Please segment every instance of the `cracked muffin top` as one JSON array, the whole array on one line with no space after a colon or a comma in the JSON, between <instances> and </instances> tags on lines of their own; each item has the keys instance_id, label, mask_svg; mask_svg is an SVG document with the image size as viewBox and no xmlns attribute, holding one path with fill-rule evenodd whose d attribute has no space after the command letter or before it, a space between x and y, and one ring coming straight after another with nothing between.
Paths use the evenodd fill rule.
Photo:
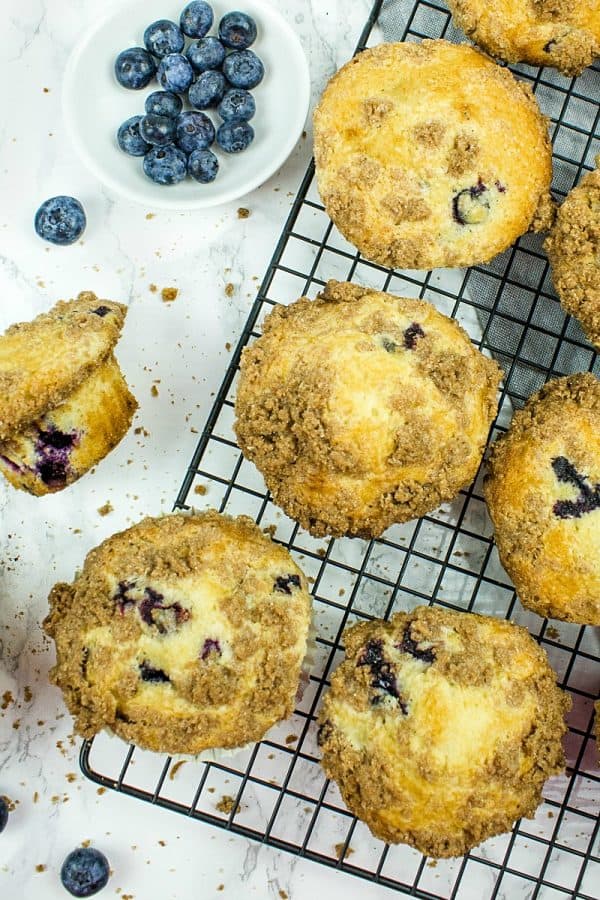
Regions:
<instances>
[{"instance_id":1,"label":"cracked muffin top","mask_svg":"<svg viewBox=\"0 0 600 900\"><path fill-rule=\"evenodd\" d=\"M50 612L43 625L56 644L57 662L50 677L61 689L78 732L88 738L105 727L142 747L161 752L194 754L210 748L234 748L260 739L271 726L292 713L306 647L312 605L304 576L285 549L274 543L247 517L231 518L212 512L149 518L108 539L88 554L81 572L71 584L57 583L49 596Z\"/></svg>"},{"instance_id":2,"label":"cracked muffin top","mask_svg":"<svg viewBox=\"0 0 600 900\"><path fill-rule=\"evenodd\" d=\"M447 0L457 25L476 43L493 56L511 63L524 62L534 65L555 67L567 76L577 76L600 55L600 7L597 0Z\"/></svg>"},{"instance_id":3,"label":"cracked muffin top","mask_svg":"<svg viewBox=\"0 0 600 900\"><path fill-rule=\"evenodd\" d=\"M600 168L600 155L596 159L596 169L584 176L579 184L571 191L558 211L555 223L545 243L545 247L552 267L552 279L562 305L568 313L578 318L590 342L600 349Z\"/></svg>"},{"instance_id":4,"label":"cracked muffin top","mask_svg":"<svg viewBox=\"0 0 600 900\"><path fill-rule=\"evenodd\" d=\"M49 312L40 315L30 322L14 324L0 337L0 440L7 440L66 399L112 351L120 336L127 310L123 304L97 298L94 293L87 291L79 294L76 299L58 302Z\"/></svg>"},{"instance_id":5,"label":"cracked muffin top","mask_svg":"<svg viewBox=\"0 0 600 900\"><path fill-rule=\"evenodd\" d=\"M485 481L484 492L495 530L495 539L502 564L513 581L522 604L543 616L590 625L600 625L600 383L591 373L556 378L530 398L523 410L515 413L508 432L493 444L490 455L490 472Z\"/></svg>"},{"instance_id":6,"label":"cracked muffin top","mask_svg":"<svg viewBox=\"0 0 600 900\"><path fill-rule=\"evenodd\" d=\"M459 325L424 301L397 297L356 285L331 281L315 301L304 297L287 307L276 307L265 320L263 335L243 353L236 403L236 434L242 451L261 471L276 503L314 535L377 536L391 524L421 516L453 497L475 477L497 406L496 393L500 375L499 366L478 352Z\"/></svg>"},{"instance_id":7,"label":"cracked muffin top","mask_svg":"<svg viewBox=\"0 0 600 900\"><path fill-rule=\"evenodd\" d=\"M554 210L549 192L552 170L547 124L529 87L475 49L438 40L419 43L383 44L357 55L331 79L315 112L315 157L319 191L327 211L341 233L369 259L394 268L428 269L439 266L467 266L489 261L529 229L544 230L550 226Z\"/></svg>"},{"instance_id":8,"label":"cracked muffin top","mask_svg":"<svg viewBox=\"0 0 600 900\"><path fill-rule=\"evenodd\" d=\"M565 763L560 739L566 730L564 718L571 699L558 688L545 654L524 628L499 619L421 606L409 613L398 613L388 622L376 620L355 625L343 633L346 657L333 675L319 715L319 740L326 774L337 782L347 807L383 841L407 843L428 856L460 856L487 838L510 830L520 816L534 816L546 778L561 771Z\"/></svg>"}]
</instances>

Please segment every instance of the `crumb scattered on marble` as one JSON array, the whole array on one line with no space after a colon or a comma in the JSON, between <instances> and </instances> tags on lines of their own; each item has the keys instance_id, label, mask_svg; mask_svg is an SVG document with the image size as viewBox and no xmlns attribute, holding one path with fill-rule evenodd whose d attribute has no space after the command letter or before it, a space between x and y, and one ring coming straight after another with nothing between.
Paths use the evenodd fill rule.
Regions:
<instances>
[{"instance_id":1,"label":"crumb scattered on marble","mask_svg":"<svg viewBox=\"0 0 600 900\"><path fill-rule=\"evenodd\" d=\"M345 850L345 842L340 842L335 845L335 849L338 859L348 858L355 852L351 846L348 846Z\"/></svg>"},{"instance_id":2,"label":"crumb scattered on marble","mask_svg":"<svg viewBox=\"0 0 600 900\"><path fill-rule=\"evenodd\" d=\"M433 859L427 863L428 867L432 868L436 868L437 866L437 860Z\"/></svg>"},{"instance_id":3,"label":"crumb scattered on marble","mask_svg":"<svg viewBox=\"0 0 600 900\"><path fill-rule=\"evenodd\" d=\"M81 846L85 848L89 847L91 843L91 839L87 839L81 842Z\"/></svg>"},{"instance_id":4,"label":"crumb scattered on marble","mask_svg":"<svg viewBox=\"0 0 600 900\"><path fill-rule=\"evenodd\" d=\"M77 775L73 772L68 772L65 777L69 783L74 783L77 779Z\"/></svg>"},{"instance_id":5,"label":"crumb scattered on marble","mask_svg":"<svg viewBox=\"0 0 600 900\"><path fill-rule=\"evenodd\" d=\"M218 892L222 892L224 889L224 884L219 884L216 889Z\"/></svg>"},{"instance_id":6,"label":"crumb scattered on marble","mask_svg":"<svg viewBox=\"0 0 600 900\"><path fill-rule=\"evenodd\" d=\"M110 501L107 500L102 506L97 509L98 514L103 517L109 515L114 509Z\"/></svg>"},{"instance_id":7,"label":"crumb scattered on marble","mask_svg":"<svg viewBox=\"0 0 600 900\"><path fill-rule=\"evenodd\" d=\"M46 870L46 866L43 864L37 864L35 867L35 871L38 873L42 873Z\"/></svg>"},{"instance_id":8,"label":"crumb scattered on marble","mask_svg":"<svg viewBox=\"0 0 600 900\"><path fill-rule=\"evenodd\" d=\"M234 798L229 795L223 795L220 800L216 805L216 809L221 812L230 815L234 811L237 813L239 810L239 803L237 806Z\"/></svg>"},{"instance_id":9,"label":"crumb scattered on marble","mask_svg":"<svg viewBox=\"0 0 600 900\"><path fill-rule=\"evenodd\" d=\"M156 293L158 290L158 288L156 284L152 283L149 286L149 291L153 293Z\"/></svg>"},{"instance_id":10,"label":"crumb scattered on marble","mask_svg":"<svg viewBox=\"0 0 600 900\"><path fill-rule=\"evenodd\" d=\"M194 491L195 494L202 496L206 495L207 491L207 487L205 485L199 484L195 486Z\"/></svg>"},{"instance_id":11,"label":"crumb scattered on marble","mask_svg":"<svg viewBox=\"0 0 600 900\"><path fill-rule=\"evenodd\" d=\"M285 739L286 746L297 741L298 740L298 736L294 734L289 734Z\"/></svg>"},{"instance_id":12,"label":"crumb scattered on marble","mask_svg":"<svg viewBox=\"0 0 600 900\"><path fill-rule=\"evenodd\" d=\"M560 632L553 626L549 626L546 630L546 634L550 639L556 640L560 638Z\"/></svg>"},{"instance_id":13,"label":"crumb scattered on marble","mask_svg":"<svg viewBox=\"0 0 600 900\"><path fill-rule=\"evenodd\" d=\"M228 282L225 286L225 293L227 297L232 297L235 291L235 287L232 282Z\"/></svg>"},{"instance_id":14,"label":"crumb scattered on marble","mask_svg":"<svg viewBox=\"0 0 600 900\"><path fill-rule=\"evenodd\" d=\"M33 694L31 689L29 685L26 685L24 689L24 698L25 702L29 702L33 699Z\"/></svg>"},{"instance_id":15,"label":"crumb scattered on marble","mask_svg":"<svg viewBox=\"0 0 600 900\"><path fill-rule=\"evenodd\" d=\"M232 346L230 342L226 342L225 344L225 348L227 352L230 352L231 350L231 346Z\"/></svg>"},{"instance_id":16,"label":"crumb scattered on marble","mask_svg":"<svg viewBox=\"0 0 600 900\"><path fill-rule=\"evenodd\" d=\"M247 208L243 207L239 207L237 211L237 215L239 219L246 219L250 217L251 211Z\"/></svg>"},{"instance_id":17,"label":"crumb scattered on marble","mask_svg":"<svg viewBox=\"0 0 600 900\"><path fill-rule=\"evenodd\" d=\"M10 704L15 702L11 691L7 690L2 695L2 703L0 704L0 708L3 710L7 709Z\"/></svg>"},{"instance_id":18,"label":"crumb scattered on marble","mask_svg":"<svg viewBox=\"0 0 600 900\"><path fill-rule=\"evenodd\" d=\"M161 847L165 847L167 842L161 839L159 841L158 839L158 843Z\"/></svg>"},{"instance_id":19,"label":"crumb scattered on marble","mask_svg":"<svg viewBox=\"0 0 600 900\"><path fill-rule=\"evenodd\" d=\"M99 787L96 792L97 792L98 795L102 795L105 793L107 789L103 787Z\"/></svg>"},{"instance_id":20,"label":"crumb scattered on marble","mask_svg":"<svg viewBox=\"0 0 600 900\"><path fill-rule=\"evenodd\" d=\"M172 766L169 774L170 780L174 780L177 774L180 769L188 760L180 760Z\"/></svg>"},{"instance_id":21,"label":"crumb scattered on marble","mask_svg":"<svg viewBox=\"0 0 600 900\"><path fill-rule=\"evenodd\" d=\"M154 218L156 214L150 212L146 214L145 218L148 220L150 220Z\"/></svg>"},{"instance_id":22,"label":"crumb scattered on marble","mask_svg":"<svg viewBox=\"0 0 600 900\"><path fill-rule=\"evenodd\" d=\"M166 287L161 290L161 297L164 302L170 302L174 301L177 297L179 292L178 288L172 287Z\"/></svg>"},{"instance_id":23,"label":"crumb scattered on marble","mask_svg":"<svg viewBox=\"0 0 600 900\"><path fill-rule=\"evenodd\" d=\"M155 386L157 385L152 385L151 388L151 394L153 397L157 397L159 396L159 392L157 387Z\"/></svg>"}]
</instances>

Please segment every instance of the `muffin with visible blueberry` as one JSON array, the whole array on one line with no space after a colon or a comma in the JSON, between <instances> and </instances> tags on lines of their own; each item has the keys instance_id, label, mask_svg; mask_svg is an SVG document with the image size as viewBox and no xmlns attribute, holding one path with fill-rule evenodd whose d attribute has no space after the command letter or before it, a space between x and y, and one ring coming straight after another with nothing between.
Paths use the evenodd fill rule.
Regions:
<instances>
[{"instance_id":1,"label":"muffin with visible blueberry","mask_svg":"<svg viewBox=\"0 0 600 900\"><path fill-rule=\"evenodd\" d=\"M402 298L349 283L331 281L315 301L304 297L287 307L276 307L265 320L261 337L243 353L236 403L236 434L243 453L259 468L276 503L314 535L377 537L390 525L421 516L453 497L475 477L497 407L496 393L501 373L497 364L477 351L459 325L422 300Z\"/></svg>"},{"instance_id":2,"label":"muffin with visible blueberry","mask_svg":"<svg viewBox=\"0 0 600 900\"><path fill-rule=\"evenodd\" d=\"M127 432L137 405L129 390L113 352L120 335L127 309L123 304L98 299L92 292L82 292L75 300L61 301L50 310L30 322L12 325L0 338L0 470L14 486L36 495L59 491L71 484L106 456L120 441Z\"/></svg>"},{"instance_id":3,"label":"muffin with visible blueberry","mask_svg":"<svg viewBox=\"0 0 600 900\"><path fill-rule=\"evenodd\" d=\"M600 383L591 373L556 378L530 398L523 410L516 411L507 434L496 441L490 454L490 472L483 487L495 531L495 539L502 564L513 581L518 595L524 606L543 616L590 625L600 625Z\"/></svg>"},{"instance_id":4,"label":"muffin with visible blueberry","mask_svg":"<svg viewBox=\"0 0 600 900\"><path fill-rule=\"evenodd\" d=\"M430 269L439 266L469 266L491 260L527 231L548 229L555 209L549 193L552 169L547 123L530 88L474 48L438 40L419 43L386 43L365 51L350 61L330 80L314 116L317 185L327 211L340 232L369 259L393 268Z\"/></svg>"},{"instance_id":5,"label":"muffin with visible blueberry","mask_svg":"<svg viewBox=\"0 0 600 900\"><path fill-rule=\"evenodd\" d=\"M555 223L545 243L545 248L551 264L553 282L561 303L566 312L578 318L590 342L600 349L600 167L600 155L596 159L596 169L583 177L579 185L571 191L558 211Z\"/></svg>"},{"instance_id":6,"label":"muffin with visible blueberry","mask_svg":"<svg viewBox=\"0 0 600 900\"><path fill-rule=\"evenodd\" d=\"M562 771L565 762L561 742L570 698L558 688L545 653L522 627L494 618L421 606L409 613L398 613L388 622L376 620L355 625L344 632L345 660L334 673L320 713L318 739L323 755L322 764L328 777L335 780L350 811L367 824L374 835L387 842L405 843L432 857L460 856L489 837L509 831L520 816L533 817L542 799L541 791L547 778Z\"/></svg>"},{"instance_id":7,"label":"muffin with visible blueberry","mask_svg":"<svg viewBox=\"0 0 600 900\"><path fill-rule=\"evenodd\" d=\"M208 749L236 748L261 739L267 730L292 712L306 650L312 605L304 576L285 549L273 542L247 517L232 518L210 511L199 514L149 518L110 538L88 554L82 570L72 584L59 583L52 589L45 628L56 644L57 662L50 678L60 687L79 733L88 738L105 727L140 746L159 752L196 754Z\"/></svg>"},{"instance_id":8,"label":"muffin with visible blueberry","mask_svg":"<svg viewBox=\"0 0 600 900\"><path fill-rule=\"evenodd\" d=\"M567 76L577 76L600 55L600 6L591 0L496 0L491 4L485 0L447 0L456 23L471 39L492 56L510 63L524 62L532 65L554 67Z\"/></svg>"}]
</instances>

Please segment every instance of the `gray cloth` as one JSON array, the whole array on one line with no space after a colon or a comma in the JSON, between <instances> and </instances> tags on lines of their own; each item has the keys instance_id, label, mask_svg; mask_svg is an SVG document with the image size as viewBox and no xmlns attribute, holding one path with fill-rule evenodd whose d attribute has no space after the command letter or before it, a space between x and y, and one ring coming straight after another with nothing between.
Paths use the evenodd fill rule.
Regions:
<instances>
[{"instance_id":1,"label":"gray cloth","mask_svg":"<svg viewBox=\"0 0 600 900\"><path fill-rule=\"evenodd\" d=\"M543 246L543 235L526 235L514 246L489 264L469 270L462 295L461 306L474 308L481 332L482 344L501 364L506 374L505 382L510 398L518 406L552 375L591 370L600 376L600 361L575 320L566 317L556 299ZM578 182L583 165L593 168L593 154L600 152L600 133L592 134L593 127L598 128L598 106L591 98L600 96L600 70L596 67L588 69L573 83L553 70L519 66L513 68L533 86L543 112L552 119L551 134L555 150L553 192L560 199ZM385 0L368 45L382 41L419 40L423 37L444 38L457 42L465 42L465 35L453 25L449 12L440 0L434 0L434 5L408 0ZM575 96L567 96L572 83L575 87ZM466 309L458 311L467 319Z\"/></svg>"}]
</instances>

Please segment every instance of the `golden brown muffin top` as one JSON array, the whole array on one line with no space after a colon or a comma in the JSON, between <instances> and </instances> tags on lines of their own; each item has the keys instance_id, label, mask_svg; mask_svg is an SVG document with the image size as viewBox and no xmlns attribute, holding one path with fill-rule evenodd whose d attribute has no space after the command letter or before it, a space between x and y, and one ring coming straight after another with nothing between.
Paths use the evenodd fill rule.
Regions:
<instances>
[{"instance_id":1,"label":"golden brown muffin top","mask_svg":"<svg viewBox=\"0 0 600 900\"><path fill-rule=\"evenodd\" d=\"M40 315L30 322L13 324L0 338L0 440L5 440L62 402L112 350L119 338L127 310L123 304L99 299L91 292L81 292L75 300L59 301L49 312Z\"/></svg>"}]
</instances>

